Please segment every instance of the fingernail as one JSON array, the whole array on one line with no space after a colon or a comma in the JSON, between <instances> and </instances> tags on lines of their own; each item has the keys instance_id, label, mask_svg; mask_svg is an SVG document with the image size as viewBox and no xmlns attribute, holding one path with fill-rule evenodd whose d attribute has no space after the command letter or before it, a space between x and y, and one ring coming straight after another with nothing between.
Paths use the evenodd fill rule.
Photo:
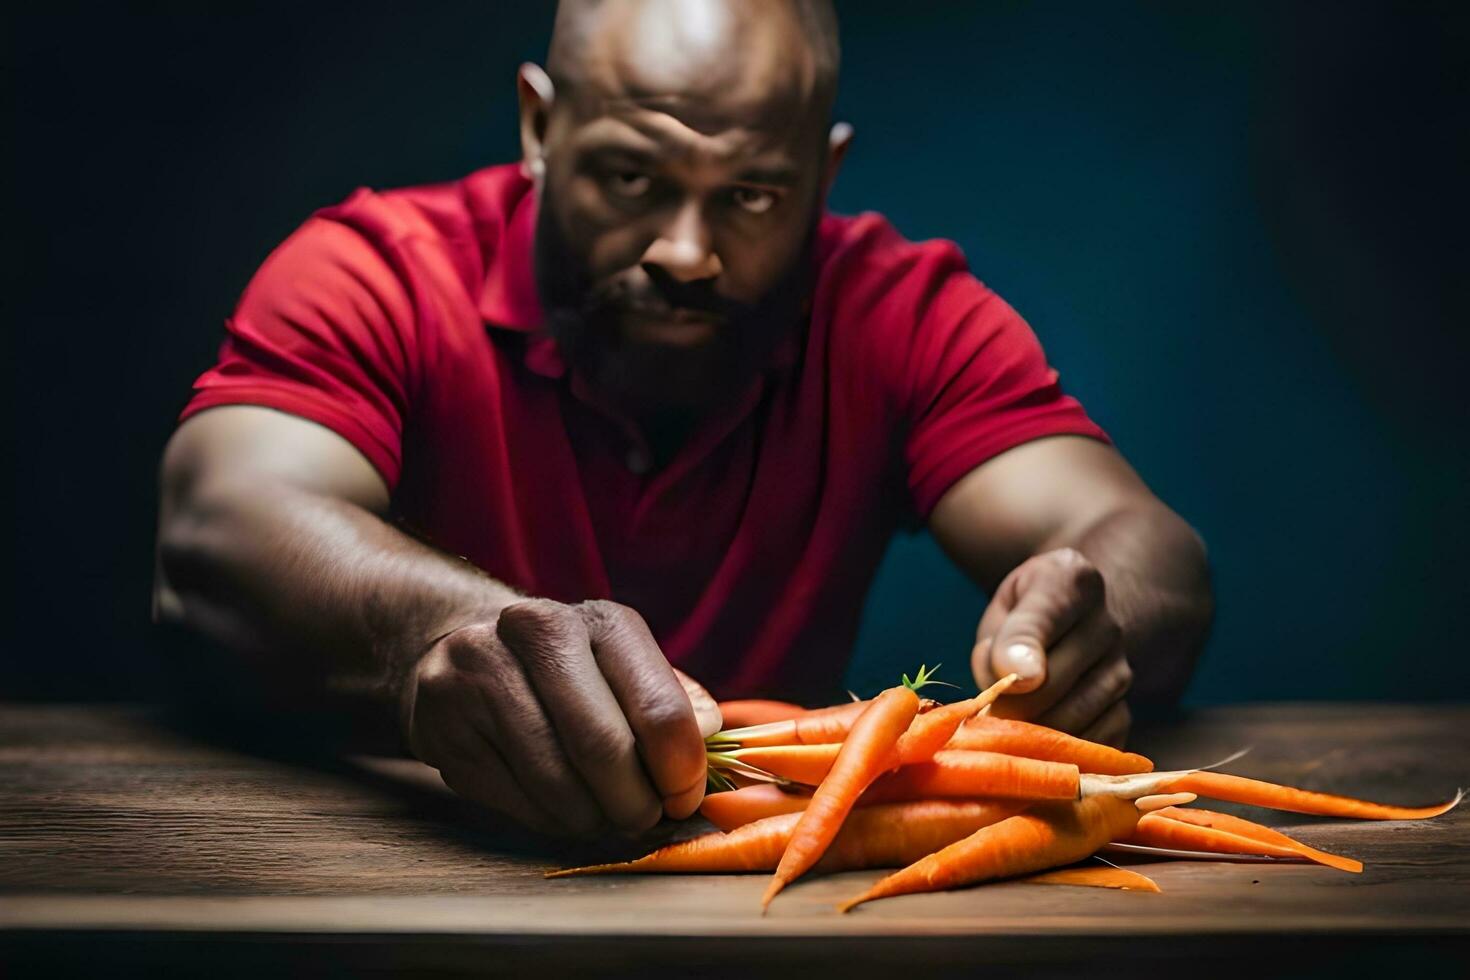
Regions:
<instances>
[{"instance_id":1,"label":"fingernail","mask_svg":"<svg viewBox=\"0 0 1470 980\"><path fill-rule=\"evenodd\" d=\"M1017 643L1007 648L1006 653L1012 670L1023 678L1032 678L1040 675L1043 667L1040 653L1035 648L1025 644Z\"/></svg>"}]
</instances>

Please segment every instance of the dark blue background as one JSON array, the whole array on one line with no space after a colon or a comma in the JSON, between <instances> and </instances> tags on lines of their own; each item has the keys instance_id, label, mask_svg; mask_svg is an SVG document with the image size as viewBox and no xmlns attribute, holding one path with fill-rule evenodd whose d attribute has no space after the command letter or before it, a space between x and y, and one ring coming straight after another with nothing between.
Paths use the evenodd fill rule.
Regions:
<instances>
[{"instance_id":1,"label":"dark blue background","mask_svg":"<svg viewBox=\"0 0 1470 980\"><path fill-rule=\"evenodd\" d=\"M1154 488L1204 534L1220 595L1218 625L1189 697L1196 701L1291 698L1463 698L1470 690L1460 619L1466 607L1466 272L1470 267L1462 218L1470 30L1461 5L1248 5L844 3L842 113L858 134L833 196L836 210L879 209L910 237L952 237L977 271L1032 322L1070 391L1078 395ZM536 4L456 4L427 8L322 5L207 15L171 8L29 15L13 25L12 235L19 248L10 315L14 600L0 697L143 697L159 679L147 617L156 461L193 376L209 362L232 303L260 258L311 211L364 184L382 187L446 179L516 155L514 65L543 55L550 8ZM876 583L849 683L868 690L925 660L959 681L984 600L922 536L898 540Z\"/></svg>"}]
</instances>

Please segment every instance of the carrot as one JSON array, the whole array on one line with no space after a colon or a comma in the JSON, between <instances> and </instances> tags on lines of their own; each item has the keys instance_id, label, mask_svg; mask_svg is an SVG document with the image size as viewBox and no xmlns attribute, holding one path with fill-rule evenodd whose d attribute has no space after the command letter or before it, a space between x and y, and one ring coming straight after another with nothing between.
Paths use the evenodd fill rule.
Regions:
<instances>
[{"instance_id":1,"label":"carrot","mask_svg":"<svg viewBox=\"0 0 1470 980\"><path fill-rule=\"evenodd\" d=\"M719 702L724 724L730 728L735 728L791 720L805 713L807 709L790 702L761 699L739 699Z\"/></svg>"},{"instance_id":2,"label":"carrot","mask_svg":"<svg viewBox=\"0 0 1470 980\"><path fill-rule=\"evenodd\" d=\"M1021 879L1021 883L1089 886L1160 893L1161 889L1152 879L1136 872L1113 866L1099 867L1082 867L1062 868L1044 872Z\"/></svg>"},{"instance_id":3,"label":"carrot","mask_svg":"<svg viewBox=\"0 0 1470 980\"><path fill-rule=\"evenodd\" d=\"M871 807L853 812L816 867L823 872L906 865L979 829L1014 815L1023 804L980 801L920 801ZM547 878L619 873L704 873L770 871L776 868L801 816L795 812L763 818L729 833L712 833L663 847L637 860L547 872Z\"/></svg>"},{"instance_id":4,"label":"carrot","mask_svg":"<svg viewBox=\"0 0 1470 980\"><path fill-rule=\"evenodd\" d=\"M1029 799L1074 799L1078 797L1081 777L1075 765L1020 758L993 753L946 749L936 753L930 761L903 767L877 780L864 799L879 802L932 798L995 797ZM726 758L791 782L815 786L825 778L842 748L839 744L759 747L710 756L715 765Z\"/></svg>"},{"instance_id":5,"label":"carrot","mask_svg":"<svg viewBox=\"0 0 1470 980\"><path fill-rule=\"evenodd\" d=\"M1028 804L1016 801L961 800L927 800L873 806L853 810L816 868L822 872L871 868L904 866L988 826L1015 815Z\"/></svg>"},{"instance_id":6,"label":"carrot","mask_svg":"<svg viewBox=\"0 0 1470 980\"><path fill-rule=\"evenodd\" d=\"M747 748L768 746L842 743L857 718L870 702L853 702L807 712L785 719L774 719L765 724L754 724L717 733L708 740L715 745L734 745ZM1019 678L1009 674L975 697L947 705L939 705L931 701L921 702L920 714L898 745L904 762L921 761L943 746L963 722L989 705Z\"/></svg>"},{"instance_id":7,"label":"carrot","mask_svg":"<svg viewBox=\"0 0 1470 980\"><path fill-rule=\"evenodd\" d=\"M1445 803L1422 807L1398 806L1310 791L1212 771L1197 771L1183 776L1170 784L1171 790L1193 792L1202 797L1312 815L1378 820L1409 820L1430 818L1447 812L1460 802L1464 792L1458 792L1453 799Z\"/></svg>"},{"instance_id":8,"label":"carrot","mask_svg":"<svg viewBox=\"0 0 1470 980\"><path fill-rule=\"evenodd\" d=\"M1239 854L1251 854L1282 858L1302 857L1295 849L1203 826L1196 825L1153 814L1144 814L1129 836L1119 838L1118 842L1158 848Z\"/></svg>"},{"instance_id":9,"label":"carrot","mask_svg":"<svg viewBox=\"0 0 1470 980\"><path fill-rule=\"evenodd\" d=\"M1075 737L1041 725L978 714L961 726L946 747L990 751L1042 760L1073 763L1085 772L1117 775L1144 772L1153 770L1153 763L1146 757Z\"/></svg>"},{"instance_id":10,"label":"carrot","mask_svg":"<svg viewBox=\"0 0 1470 980\"><path fill-rule=\"evenodd\" d=\"M880 778L863 797L864 803L904 799L983 797L1031 800L1076 800L1079 794L1080 775L1075 765L1020 758L993 753L962 750L944 750L936 753L930 761L907 766Z\"/></svg>"},{"instance_id":11,"label":"carrot","mask_svg":"<svg viewBox=\"0 0 1470 980\"><path fill-rule=\"evenodd\" d=\"M788 792L773 784L765 783L731 791L706 795L700 807L700 814L723 831L729 832L741 826L769 816L796 812L805 809L810 799L810 794Z\"/></svg>"},{"instance_id":12,"label":"carrot","mask_svg":"<svg viewBox=\"0 0 1470 980\"><path fill-rule=\"evenodd\" d=\"M1043 870L1079 861L1110 841L1126 835L1138 821L1139 813L1131 801L1102 797L1073 802L1035 804L1022 813L982 829L882 879L864 893L838 906L841 913L875 899L911 893L933 891Z\"/></svg>"},{"instance_id":13,"label":"carrot","mask_svg":"<svg viewBox=\"0 0 1470 980\"><path fill-rule=\"evenodd\" d=\"M919 706L918 695L907 686L899 686L882 692L855 722L828 772L800 817L762 900L763 910L785 886L811 868L821 857L837 834L857 799L885 769L890 768L897 742L913 721Z\"/></svg>"},{"instance_id":14,"label":"carrot","mask_svg":"<svg viewBox=\"0 0 1470 980\"><path fill-rule=\"evenodd\" d=\"M915 718L909 729L899 740L896 748L901 764L907 765L928 760L952 738L963 722L991 704L1018 679L1018 675L1012 673L1002 678L975 697L936 708Z\"/></svg>"},{"instance_id":15,"label":"carrot","mask_svg":"<svg viewBox=\"0 0 1470 980\"><path fill-rule=\"evenodd\" d=\"M810 745L789 745L759 746L735 750L727 753L709 753L710 764L717 767L728 762L736 763L734 771L739 772L741 767L749 767L789 781L815 786L826 777L842 748L842 742Z\"/></svg>"},{"instance_id":16,"label":"carrot","mask_svg":"<svg viewBox=\"0 0 1470 980\"><path fill-rule=\"evenodd\" d=\"M714 734L708 741L713 744L752 747L839 743L845 738L858 717L863 713L871 702L860 701L807 712L792 718L727 730Z\"/></svg>"},{"instance_id":17,"label":"carrot","mask_svg":"<svg viewBox=\"0 0 1470 980\"><path fill-rule=\"evenodd\" d=\"M1259 841L1291 848L1301 855L1321 864L1352 873L1360 873L1363 867L1362 863L1353 859L1315 849L1273 829L1236 816L1196 808L1168 807L1157 811L1161 816L1234 834Z\"/></svg>"}]
</instances>

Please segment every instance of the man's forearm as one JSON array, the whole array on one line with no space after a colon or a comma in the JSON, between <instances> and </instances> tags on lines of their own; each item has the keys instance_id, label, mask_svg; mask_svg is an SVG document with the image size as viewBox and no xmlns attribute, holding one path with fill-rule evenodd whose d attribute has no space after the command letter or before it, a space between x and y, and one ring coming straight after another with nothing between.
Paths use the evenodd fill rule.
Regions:
<instances>
[{"instance_id":1,"label":"man's forearm","mask_svg":"<svg viewBox=\"0 0 1470 980\"><path fill-rule=\"evenodd\" d=\"M387 718L403 674L436 638L474 620L491 618L520 595L467 563L427 547L356 504L274 483L195 490L185 499L166 503L161 520L156 615L200 631L280 680L272 688L312 698L327 694L353 708L366 708Z\"/></svg>"},{"instance_id":2,"label":"man's forearm","mask_svg":"<svg viewBox=\"0 0 1470 980\"><path fill-rule=\"evenodd\" d=\"M1103 573L1108 609L1122 628L1129 660L1136 675L1130 700L1142 706L1171 704L1181 696L1206 638L1213 616L1213 598L1204 546L1198 535L1167 507L1161 504L1124 506L1066 537L1049 543L1047 548L1072 546L1090 559Z\"/></svg>"}]
</instances>

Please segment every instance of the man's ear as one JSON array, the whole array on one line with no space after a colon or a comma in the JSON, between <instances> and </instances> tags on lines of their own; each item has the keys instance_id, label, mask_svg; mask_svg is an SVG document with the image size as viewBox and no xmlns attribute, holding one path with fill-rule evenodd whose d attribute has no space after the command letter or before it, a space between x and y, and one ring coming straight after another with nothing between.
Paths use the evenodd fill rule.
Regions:
<instances>
[{"instance_id":1,"label":"man's ear","mask_svg":"<svg viewBox=\"0 0 1470 980\"><path fill-rule=\"evenodd\" d=\"M829 192L854 135L854 128L847 122L837 122L832 127L829 133L826 159L823 176L822 192L824 199Z\"/></svg>"},{"instance_id":2,"label":"man's ear","mask_svg":"<svg viewBox=\"0 0 1470 980\"><path fill-rule=\"evenodd\" d=\"M545 173L545 150L544 143L549 115L555 96L553 82L540 66L528 62L521 65L517 74L520 122L520 134L523 157L521 167L522 174L533 180L539 189Z\"/></svg>"}]
</instances>

